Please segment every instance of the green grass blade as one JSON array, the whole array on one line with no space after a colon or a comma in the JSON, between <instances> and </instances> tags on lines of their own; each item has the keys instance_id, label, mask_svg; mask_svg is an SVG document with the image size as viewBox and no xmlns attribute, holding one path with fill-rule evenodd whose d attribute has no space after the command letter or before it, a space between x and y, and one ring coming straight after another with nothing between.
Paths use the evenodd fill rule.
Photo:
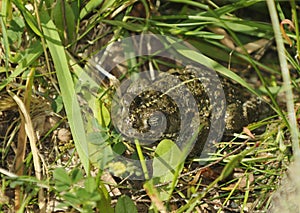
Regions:
<instances>
[{"instance_id":1,"label":"green grass blade","mask_svg":"<svg viewBox=\"0 0 300 213\"><path fill-rule=\"evenodd\" d=\"M5 51L5 61L4 59L5 63L6 71L8 70L8 60L10 57L10 49L7 35L7 31L5 25L5 23L2 16L0 18L1 29L2 31L2 37L1 41L3 44Z\"/></svg>"},{"instance_id":2,"label":"green grass blade","mask_svg":"<svg viewBox=\"0 0 300 213\"><path fill-rule=\"evenodd\" d=\"M80 20L82 19L91 12L92 12L92 10L99 6L101 4L102 4L103 1L101 0L90 0L92 1L88 1L87 3L80 12L79 18Z\"/></svg>"},{"instance_id":3,"label":"green grass blade","mask_svg":"<svg viewBox=\"0 0 300 213\"><path fill-rule=\"evenodd\" d=\"M18 76L33 63L40 57L43 52L43 50L42 46L40 42L35 42L27 49L25 51L22 58L19 62L17 68L13 71L11 75L4 79L0 84L0 91L5 88L8 84Z\"/></svg>"},{"instance_id":4,"label":"green grass blade","mask_svg":"<svg viewBox=\"0 0 300 213\"><path fill-rule=\"evenodd\" d=\"M63 100L68 119L72 133L75 144L75 146L85 170L88 174L89 170L88 147L83 121L82 118L79 104L77 100L73 82L64 48L61 41L55 25L46 12L41 12L41 23L44 34L44 36L52 57L56 71L56 73L60 87Z\"/></svg>"},{"instance_id":5,"label":"green grass blade","mask_svg":"<svg viewBox=\"0 0 300 213\"><path fill-rule=\"evenodd\" d=\"M5 0L1 2L2 4L0 19L0 28L2 36L2 38L1 43L3 44L5 52L5 65L6 73L8 70L8 63L10 56L10 50L8 38L7 31L6 22L9 17L9 16L11 13L11 2L7 0Z\"/></svg>"},{"instance_id":6,"label":"green grass blade","mask_svg":"<svg viewBox=\"0 0 300 213\"><path fill-rule=\"evenodd\" d=\"M14 0L13 2L21 12L26 22L32 31L39 36L42 37L42 34L38 26L37 22L35 18L26 8L23 3L19 0Z\"/></svg>"},{"instance_id":7,"label":"green grass blade","mask_svg":"<svg viewBox=\"0 0 300 213\"><path fill-rule=\"evenodd\" d=\"M144 30L144 26L139 24L129 23L127 23L122 21L114 20L110 20L106 19L101 21L104 23L105 23L126 29L130 31L137 32L142 32Z\"/></svg>"},{"instance_id":8,"label":"green grass blade","mask_svg":"<svg viewBox=\"0 0 300 213\"><path fill-rule=\"evenodd\" d=\"M246 88L251 92L256 95L259 96L259 95L246 81L236 74L230 70L224 67L215 61L198 52L195 51L187 48L181 44L171 40L169 37L169 41L177 51L177 52L186 57L194 61L199 62L204 65L212 69L217 71L217 72L222 74L237 82Z\"/></svg>"},{"instance_id":9,"label":"green grass blade","mask_svg":"<svg viewBox=\"0 0 300 213\"><path fill-rule=\"evenodd\" d=\"M194 6L200 8L200 9L209 10L209 6L207 4L203 4L195 1L189 0L170 0L170 2L179 3L183 4L188 5Z\"/></svg>"}]
</instances>

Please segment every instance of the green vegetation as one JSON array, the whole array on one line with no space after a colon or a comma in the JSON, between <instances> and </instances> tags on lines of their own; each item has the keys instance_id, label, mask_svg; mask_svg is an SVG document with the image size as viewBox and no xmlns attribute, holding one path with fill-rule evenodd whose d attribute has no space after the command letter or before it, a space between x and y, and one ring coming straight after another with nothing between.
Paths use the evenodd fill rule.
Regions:
<instances>
[{"instance_id":1,"label":"green vegetation","mask_svg":"<svg viewBox=\"0 0 300 213\"><path fill-rule=\"evenodd\" d=\"M48 0L42 1L0 0L0 158L0 211L7 212L14 209L18 212L51 212L60 210L68 212L192 212L210 211L241 212L266 211L271 201L271 197L291 160L299 158L300 68L299 7L294 0L286 1L275 1L247 0L235 1L201 0L197 1L181 0L156 1L148 0L92 0L88 1L72 0ZM217 151L207 159L188 159L182 164L183 155L173 141L164 139L154 149L142 146L137 138L134 145L129 144L113 127L110 108L112 104L114 90L122 80L146 67L164 71L177 66L173 62L152 56L142 56L131 59L117 66L103 78L92 72L98 52L107 48L111 44L133 35L143 35L148 33L170 36L183 39L203 54L196 54L173 41L167 41L175 47L178 54L191 61L195 60L240 84L254 94L266 100L275 111L274 115L252 124L217 144ZM139 161L142 171L136 170L135 165L112 160L116 153ZM124 47L122 58L134 54L132 47ZM150 172L145 161L152 156L154 169ZM146 180L132 180L132 176L143 176ZM257 132L254 137L251 132Z\"/></svg>"}]
</instances>

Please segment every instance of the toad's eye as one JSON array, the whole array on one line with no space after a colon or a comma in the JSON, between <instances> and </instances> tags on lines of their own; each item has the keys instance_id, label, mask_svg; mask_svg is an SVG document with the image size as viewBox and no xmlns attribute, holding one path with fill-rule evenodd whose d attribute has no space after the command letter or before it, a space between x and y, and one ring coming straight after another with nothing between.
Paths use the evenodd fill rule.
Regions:
<instances>
[{"instance_id":1,"label":"toad's eye","mask_svg":"<svg viewBox=\"0 0 300 213\"><path fill-rule=\"evenodd\" d=\"M156 112L152 114L148 119L148 121L147 121L149 126L153 128L156 128L162 126L165 120L165 115L161 112Z\"/></svg>"}]
</instances>

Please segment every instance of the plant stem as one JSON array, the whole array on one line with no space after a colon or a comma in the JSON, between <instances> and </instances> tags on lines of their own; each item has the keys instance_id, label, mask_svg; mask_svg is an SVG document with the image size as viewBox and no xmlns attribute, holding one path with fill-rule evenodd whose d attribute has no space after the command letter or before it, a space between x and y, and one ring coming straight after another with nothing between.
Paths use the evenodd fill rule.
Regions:
<instances>
[{"instance_id":1,"label":"plant stem","mask_svg":"<svg viewBox=\"0 0 300 213\"><path fill-rule=\"evenodd\" d=\"M289 129L290 127L292 145L295 161L300 161L299 138L299 132L297 126L296 117L294 108L293 95L290 76L288 68L283 40L280 31L280 26L277 14L275 7L274 0L267 0L267 3L273 27L277 48L278 55L283 79L283 87L285 92L287 109L289 122Z\"/></svg>"},{"instance_id":2,"label":"plant stem","mask_svg":"<svg viewBox=\"0 0 300 213\"><path fill-rule=\"evenodd\" d=\"M292 17L293 15L292 21L294 22L296 37L296 43L297 55L296 55L298 63L300 60L300 42L299 31L299 27L297 13L296 5L295 0L291 0L290 3L291 3L292 11Z\"/></svg>"}]
</instances>

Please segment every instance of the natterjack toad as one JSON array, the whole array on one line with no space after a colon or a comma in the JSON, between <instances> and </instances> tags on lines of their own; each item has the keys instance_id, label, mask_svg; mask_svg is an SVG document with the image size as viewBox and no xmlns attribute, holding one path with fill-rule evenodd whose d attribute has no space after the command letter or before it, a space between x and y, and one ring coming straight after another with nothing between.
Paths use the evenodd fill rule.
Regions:
<instances>
[{"instance_id":1,"label":"natterjack toad","mask_svg":"<svg viewBox=\"0 0 300 213\"><path fill-rule=\"evenodd\" d=\"M200 155L205 146L211 147L214 142L218 142L224 133L240 132L243 127L262 118L269 113L265 113L270 110L267 104L260 99L251 94L242 87L221 76L217 76L215 72L203 66L188 66L183 69L173 69L166 72L154 72L154 76L150 77L149 72L142 73L128 81L124 83L120 89L120 94L116 109L112 114L115 120L114 125L126 138L131 140L138 139L141 143L148 144L159 141L165 138L173 140L182 150L194 138L196 143L194 147L189 150L194 155ZM194 137L196 133L198 136Z\"/></svg>"}]
</instances>

